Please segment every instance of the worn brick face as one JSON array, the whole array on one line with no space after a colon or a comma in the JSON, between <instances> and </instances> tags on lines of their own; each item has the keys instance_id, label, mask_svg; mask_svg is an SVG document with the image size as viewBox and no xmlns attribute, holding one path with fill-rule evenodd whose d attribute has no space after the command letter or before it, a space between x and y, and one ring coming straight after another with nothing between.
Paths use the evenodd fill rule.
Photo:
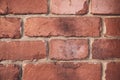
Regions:
<instances>
[{"instance_id":1,"label":"worn brick face","mask_svg":"<svg viewBox=\"0 0 120 80\"><path fill-rule=\"evenodd\" d=\"M92 48L93 58L96 59L107 59L116 58L120 58L120 40L114 39L102 39L98 40L95 40L93 44L93 50Z\"/></svg>"},{"instance_id":2,"label":"worn brick face","mask_svg":"<svg viewBox=\"0 0 120 80\"><path fill-rule=\"evenodd\" d=\"M106 73L106 80L120 80L120 62L110 62L112 63L108 63L107 66L107 70L105 71Z\"/></svg>"},{"instance_id":3,"label":"worn brick face","mask_svg":"<svg viewBox=\"0 0 120 80\"><path fill-rule=\"evenodd\" d=\"M100 36L100 20L101 22L100 18L96 17L57 17L51 18L53 17L46 18L41 17L37 18L28 18L25 24L25 35L28 36L32 37L35 36L91 36L93 37Z\"/></svg>"},{"instance_id":4,"label":"worn brick face","mask_svg":"<svg viewBox=\"0 0 120 80\"><path fill-rule=\"evenodd\" d=\"M86 0L62 0L64 1L58 0L52 0L51 3L51 9L52 13L59 14L83 14L87 13L88 9L88 1Z\"/></svg>"},{"instance_id":5,"label":"worn brick face","mask_svg":"<svg viewBox=\"0 0 120 80\"><path fill-rule=\"evenodd\" d=\"M55 40L51 40L49 44L50 44L50 55L49 53L50 57L50 58L55 59L67 60L74 59L72 60L76 59L80 59L85 58L88 56L88 41L86 40L65 40L53 39Z\"/></svg>"},{"instance_id":6,"label":"worn brick face","mask_svg":"<svg viewBox=\"0 0 120 80\"><path fill-rule=\"evenodd\" d=\"M24 14L27 13L25 14L30 13L47 13L47 0L33 0L35 1L31 0L8 0L8 3L9 13ZM23 4L24 4L24 5L23 6Z\"/></svg>"},{"instance_id":7,"label":"worn brick face","mask_svg":"<svg viewBox=\"0 0 120 80\"><path fill-rule=\"evenodd\" d=\"M6 65L0 65L0 80L19 80L19 75L20 71L18 67L14 65L10 65L4 66Z\"/></svg>"},{"instance_id":8,"label":"worn brick face","mask_svg":"<svg viewBox=\"0 0 120 80\"><path fill-rule=\"evenodd\" d=\"M20 38L20 28L21 22L19 18L9 18L1 17L0 20L0 38Z\"/></svg>"},{"instance_id":9,"label":"worn brick face","mask_svg":"<svg viewBox=\"0 0 120 80\"><path fill-rule=\"evenodd\" d=\"M38 13L36 14L41 13L47 13L48 11L48 7L47 9L48 5L47 0L33 0L35 1L31 0L0 0L0 14L33 14L34 12L34 14Z\"/></svg>"},{"instance_id":10,"label":"worn brick face","mask_svg":"<svg viewBox=\"0 0 120 80\"><path fill-rule=\"evenodd\" d=\"M91 12L94 14L120 14L120 0L91 0L91 5L92 3L91 8Z\"/></svg>"},{"instance_id":11,"label":"worn brick face","mask_svg":"<svg viewBox=\"0 0 120 80\"><path fill-rule=\"evenodd\" d=\"M29 79L36 80L101 80L101 65L97 63L98 64L88 63L54 63L56 64L50 63L42 63L40 64L35 64L37 65L30 64L26 65L24 69L23 76L23 80L31 80Z\"/></svg>"},{"instance_id":12,"label":"worn brick face","mask_svg":"<svg viewBox=\"0 0 120 80\"><path fill-rule=\"evenodd\" d=\"M120 36L120 18L106 18L105 21L106 28L106 32L105 36L109 36L116 37Z\"/></svg>"},{"instance_id":13,"label":"worn brick face","mask_svg":"<svg viewBox=\"0 0 120 80\"><path fill-rule=\"evenodd\" d=\"M44 58L46 55L45 47L45 43L41 41L12 41L8 42L4 41L1 41L0 44L0 60L26 60L39 59Z\"/></svg>"}]
</instances>

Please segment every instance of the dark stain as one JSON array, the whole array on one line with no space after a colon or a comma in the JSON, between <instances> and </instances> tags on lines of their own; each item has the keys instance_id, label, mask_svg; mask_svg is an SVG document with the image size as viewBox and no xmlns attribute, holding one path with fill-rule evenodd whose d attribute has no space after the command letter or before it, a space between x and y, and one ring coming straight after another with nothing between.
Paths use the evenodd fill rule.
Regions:
<instances>
[{"instance_id":1,"label":"dark stain","mask_svg":"<svg viewBox=\"0 0 120 80\"><path fill-rule=\"evenodd\" d=\"M74 52L72 51L71 50L70 54L73 58L74 56Z\"/></svg>"},{"instance_id":2,"label":"dark stain","mask_svg":"<svg viewBox=\"0 0 120 80\"><path fill-rule=\"evenodd\" d=\"M76 73L76 68L73 68L73 66L77 66L80 64L74 64L71 62L69 63L54 63L54 65L55 71L54 69L53 73L56 77L55 76L55 80L81 80L78 73ZM68 67L64 67L66 66L70 66L70 64L72 68Z\"/></svg>"},{"instance_id":3,"label":"dark stain","mask_svg":"<svg viewBox=\"0 0 120 80\"><path fill-rule=\"evenodd\" d=\"M75 19L73 18L59 18L56 24L56 25L58 29L58 31L59 29L61 33L62 31L61 35L62 34L75 35L76 34L75 29L76 31L75 26L76 28L75 23Z\"/></svg>"},{"instance_id":4,"label":"dark stain","mask_svg":"<svg viewBox=\"0 0 120 80\"><path fill-rule=\"evenodd\" d=\"M88 11L88 2L86 1L83 6L83 7L84 8L79 11L75 13L77 14L86 14Z\"/></svg>"},{"instance_id":5,"label":"dark stain","mask_svg":"<svg viewBox=\"0 0 120 80\"><path fill-rule=\"evenodd\" d=\"M58 80L80 80L80 78L78 74L77 74L75 69L78 67L75 68L76 65L72 63L63 63L61 67L60 65L57 69L57 72Z\"/></svg>"},{"instance_id":6,"label":"dark stain","mask_svg":"<svg viewBox=\"0 0 120 80\"><path fill-rule=\"evenodd\" d=\"M114 50L112 49L103 48L97 47L93 47L93 58L98 59L105 59L114 58L119 58L120 56L120 55L113 54L116 52L114 51L115 49ZM107 55L104 53L109 53L109 55ZM120 53L118 52L117 52L115 53ZM117 56L118 57L116 57L116 56Z\"/></svg>"},{"instance_id":7,"label":"dark stain","mask_svg":"<svg viewBox=\"0 0 120 80\"><path fill-rule=\"evenodd\" d=\"M79 78L74 70L63 70L57 74L60 80L79 80Z\"/></svg>"},{"instance_id":8,"label":"dark stain","mask_svg":"<svg viewBox=\"0 0 120 80\"><path fill-rule=\"evenodd\" d=\"M57 65L57 62L53 62L54 65Z\"/></svg>"},{"instance_id":9,"label":"dark stain","mask_svg":"<svg viewBox=\"0 0 120 80\"><path fill-rule=\"evenodd\" d=\"M64 53L64 56L67 58L68 57L66 53Z\"/></svg>"},{"instance_id":10,"label":"dark stain","mask_svg":"<svg viewBox=\"0 0 120 80\"><path fill-rule=\"evenodd\" d=\"M71 6L72 1L70 0L69 1L69 5Z\"/></svg>"},{"instance_id":11,"label":"dark stain","mask_svg":"<svg viewBox=\"0 0 120 80\"><path fill-rule=\"evenodd\" d=\"M93 57L94 58L98 58L98 59L102 58L102 54L100 52L104 51L103 50L96 47L93 47L93 51L92 49L93 53L92 51L93 55L92 53Z\"/></svg>"},{"instance_id":12,"label":"dark stain","mask_svg":"<svg viewBox=\"0 0 120 80\"><path fill-rule=\"evenodd\" d=\"M7 5L6 10L6 14L9 13L9 8L8 3L10 2L6 2Z\"/></svg>"},{"instance_id":13,"label":"dark stain","mask_svg":"<svg viewBox=\"0 0 120 80\"><path fill-rule=\"evenodd\" d=\"M10 36L7 34L2 34L2 37L7 38Z\"/></svg>"},{"instance_id":14,"label":"dark stain","mask_svg":"<svg viewBox=\"0 0 120 80\"><path fill-rule=\"evenodd\" d=\"M118 28L118 32L115 32L120 35L120 26ZM120 23L118 24L120 25Z\"/></svg>"},{"instance_id":15,"label":"dark stain","mask_svg":"<svg viewBox=\"0 0 120 80\"><path fill-rule=\"evenodd\" d=\"M78 69L76 68L80 67L80 65L71 63L63 63L62 67L67 68Z\"/></svg>"}]
</instances>

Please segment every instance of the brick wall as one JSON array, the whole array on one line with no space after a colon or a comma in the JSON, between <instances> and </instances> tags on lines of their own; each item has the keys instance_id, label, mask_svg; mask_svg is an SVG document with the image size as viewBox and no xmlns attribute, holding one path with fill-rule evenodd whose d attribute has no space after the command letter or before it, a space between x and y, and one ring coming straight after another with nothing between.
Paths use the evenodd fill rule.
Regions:
<instances>
[{"instance_id":1,"label":"brick wall","mask_svg":"<svg viewBox=\"0 0 120 80\"><path fill-rule=\"evenodd\" d=\"M120 0L0 0L0 80L120 80L120 15Z\"/></svg>"}]
</instances>

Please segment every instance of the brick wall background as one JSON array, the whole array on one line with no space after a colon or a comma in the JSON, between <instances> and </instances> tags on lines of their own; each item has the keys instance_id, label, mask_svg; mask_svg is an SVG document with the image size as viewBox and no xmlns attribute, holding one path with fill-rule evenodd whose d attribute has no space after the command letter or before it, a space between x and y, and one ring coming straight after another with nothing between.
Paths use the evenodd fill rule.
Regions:
<instances>
[{"instance_id":1,"label":"brick wall background","mask_svg":"<svg viewBox=\"0 0 120 80\"><path fill-rule=\"evenodd\" d=\"M120 0L0 0L0 80L120 80L120 15Z\"/></svg>"}]
</instances>

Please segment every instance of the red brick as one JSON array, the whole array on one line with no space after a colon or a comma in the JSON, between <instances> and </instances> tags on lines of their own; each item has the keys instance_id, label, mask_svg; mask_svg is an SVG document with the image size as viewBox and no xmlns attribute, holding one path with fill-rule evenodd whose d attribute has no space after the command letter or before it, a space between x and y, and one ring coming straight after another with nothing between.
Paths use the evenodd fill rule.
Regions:
<instances>
[{"instance_id":1,"label":"red brick","mask_svg":"<svg viewBox=\"0 0 120 80\"><path fill-rule=\"evenodd\" d=\"M6 14L7 10L7 4L6 0L0 0L0 14Z\"/></svg>"},{"instance_id":2,"label":"red brick","mask_svg":"<svg viewBox=\"0 0 120 80\"><path fill-rule=\"evenodd\" d=\"M28 60L37 59L44 58L46 54L45 45L45 43L41 41L15 41L9 42L1 41L0 44L0 60Z\"/></svg>"},{"instance_id":3,"label":"red brick","mask_svg":"<svg viewBox=\"0 0 120 80\"><path fill-rule=\"evenodd\" d=\"M35 1L31 0L7 0L8 2L8 13L22 14L35 13L47 13L47 0L33 0Z\"/></svg>"},{"instance_id":4,"label":"red brick","mask_svg":"<svg viewBox=\"0 0 120 80\"><path fill-rule=\"evenodd\" d=\"M115 62L117 63L114 62L109 63L107 65L106 76L106 80L120 80L120 62Z\"/></svg>"},{"instance_id":5,"label":"red brick","mask_svg":"<svg viewBox=\"0 0 120 80\"><path fill-rule=\"evenodd\" d=\"M0 38L20 38L20 28L21 22L19 18L5 18L1 17L0 20Z\"/></svg>"},{"instance_id":6,"label":"red brick","mask_svg":"<svg viewBox=\"0 0 120 80\"><path fill-rule=\"evenodd\" d=\"M49 54L51 59L59 59L60 61L60 59L64 60L68 60L73 59L74 60L75 59L79 59L86 58L88 55L88 41L86 40L72 40L74 39L70 40L65 40L53 39L55 40L51 40L49 46L50 44L50 54Z\"/></svg>"},{"instance_id":7,"label":"red brick","mask_svg":"<svg viewBox=\"0 0 120 80\"><path fill-rule=\"evenodd\" d=\"M93 58L96 59L107 59L116 58L120 58L120 40L114 39L101 39L99 40L95 40L93 44L93 53L92 51L93 55Z\"/></svg>"},{"instance_id":8,"label":"red brick","mask_svg":"<svg viewBox=\"0 0 120 80\"><path fill-rule=\"evenodd\" d=\"M100 64L86 63L58 63L52 64L54 63L43 63L39 64L35 64L37 65L29 64L24 67L23 76L23 80L101 80L101 66Z\"/></svg>"},{"instance_id":9,"label":"red brick","mask_svg":"<svg viewBox=\"0 0 120 80\"><path fill-rule=\"evenodd\" d=\"M100 36L100 20L101 22L100 18L96 17L53 17L55 18L51 17L41 17L37 18L37 17L35 18L28 18L25 24L25 35L28 36L32 37L33 36Z\"/></svg>"},{"instance_id":10,"label":"red brick","mask_svg":"<svg viewBox=\"0 0 120 80\"><path fill-rule=\"evenodd\" d=\"M92 0L91 4L91 8L93 9L91 9L93 14L120 14L120 0Z\"/></svg>"},{"instance_id":11,"label":"red brick","mask_svg":"<svg viewBox=\"0 0 120 80\"><path fill-rule=\"evenodd\" d=\"M20 80L18 79L19 77L19 68L17 66L13 65L9 65L5 66L6 65L0 65L0 80Z\"/></svg>"},{"instance_id":12,"label":"red brick","mask_svg":"<svg viewBox=\"0 0 120 80\"><path fill-rule=\"evenodd\" d=\"M63 0L65 1L57 0L52 0L51 3L51 9L52 13L59 14L84 14L88 12L88 1L86 0Z\"/></svg>"},{"instance_id":13,"label":"red brick","mask_svg":"<svg viewBox=\"0 0 120 80\"><path fill-rule=\"evenodd\" d=\"M105 20L106 28L106 32L105 36L114 36L112 37L116 36L120 36L120 18L106 18Z\"/></svg>"}]
</instances>

